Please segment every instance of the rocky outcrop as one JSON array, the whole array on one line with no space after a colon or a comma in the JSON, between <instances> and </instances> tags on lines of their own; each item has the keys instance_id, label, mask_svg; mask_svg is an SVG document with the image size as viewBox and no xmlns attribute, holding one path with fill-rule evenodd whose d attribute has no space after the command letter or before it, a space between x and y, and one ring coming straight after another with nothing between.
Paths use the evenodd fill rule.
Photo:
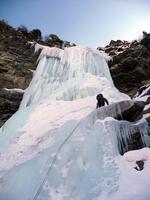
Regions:
<instances>
[{"instance_id":1,"label":"rocky outcrop","mask_svg":"<svg viewBox=\"0 0 150 200\"><path fill-rule=\"evenodd\" d=\"M142 116L148 123L150 127L150 84L143 86L140 88L139 89L137 92L137 93L134 98L136 100L142 99L145 104L145 106L141 114L142 114Z\"/></svg>"},{"instance_id":2,"label":"rocky outcrop","mask_svg":"<svg viewBox=\"0 0 150 200\"><path fill-rule=\"evenodd\" d=\"M113 59L108 63L109 65L113 80L117 88L121 91L131 96L134 96L137 91L138 88L145 84L149 83L150 81L149 76L150 78L150 34L143 34L143 38L140 42L136 41L130 43L126 41L116 40L118 41L111 41L109 45L107 45L104 49L104 51L110 55Z\"/></svg>"},{"instance_id":3,"label":"rocky outcrop","mask_svg":"<svg viewBox=\"0 0 150 200\"><path fill-rule=\"evenodd\" d=\"M122 111L122 119L127 121L134 122L138 120L142 119L143 115L143 110L145 106L145 102L141 101L135 101L133 105L134 106L131 106L127 111L126 109L123 113Z\"/></svg>"},{"instance_id":4,"label":"rocky outcrop","mask_svg":"<svg viewBox=\"0 0 150 200\"><path fill-rule=\"evenodd\" d=\"M110 56L114 56L124 52L125 50L129 48L130 44L130 43L126 41L116 40L118 41L111 40L110 44L108 45L104 48L105 52L109 54Z\"/></svg>"},{"instance_id":5,"label":"rocky outcrop","mask_svg":"<svg viewBox=\"0 0 150 200\"><path fill-rule=\"evenodd\" d=\"M23 96L23 90L15 89L0 89L0 126L3 125L4 121L5 121L15 113L18 109Z\"/></svg>"},{"instance_id":6,"label":"rocky outcrop","mask_svg":"<svg viewBox=\"0 0 150 200\"><path fill-rule=\"evenodd\" d=\"M140 43L148 49L150 50L150 32L149 34L145 32L143 32L143 38Z\"/></svg>"},{"instance_id":7,"label":"rocky outcrop","mask_svg":"<svg viewBox=\"0 0 150 200\"><path fill-rule=\"evenodd\" d=\"M0 125L1 125L18 109L22 96L21 94L17 92L13 93L9 91L3 90L3 88L12 89L16 88L23 89L27 88L32 78L33 72L36 68L37 55L34 54L34 49L32 49L29 44L28 46L28 41L27 37L22 34L21 32L17 31L13 28L4 22L2 20L0 23Z\"/></svg>"},{"instance_id":8,"label":"rocky outcrop","mask_svg":"<svg viewBox=\"0 0 150 200\"><path fill-rule=\"evenodd\" d=\"M32 77L33 72L36 68L36 63L37 57L38 56L34 55L34 50L30 48L30 47L27 43L27 39L21 33L10 27L8 30L1 30L0 28L0 88L16 88L25 89L29 84Z\"/></svg>"}]
</instances>

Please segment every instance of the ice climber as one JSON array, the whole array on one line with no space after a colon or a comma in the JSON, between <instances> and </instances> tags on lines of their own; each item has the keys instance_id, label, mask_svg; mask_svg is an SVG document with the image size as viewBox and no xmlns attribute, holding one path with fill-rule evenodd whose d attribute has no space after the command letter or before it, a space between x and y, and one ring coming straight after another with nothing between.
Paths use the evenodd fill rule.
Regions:
<instances>
[{"instance_id":1,"label":"ice climber","mask_svg":"<svg viewBox=\"0 0 150 200\"><path fill-rule=\"evenodd\" d=\"M96 96L97 102L98 100L97 104L96 109L105 105L105 102L108 106L109 105L108 100L105 98L104 98L102 94L99 94Z\"/></svg>"}]
</instances>

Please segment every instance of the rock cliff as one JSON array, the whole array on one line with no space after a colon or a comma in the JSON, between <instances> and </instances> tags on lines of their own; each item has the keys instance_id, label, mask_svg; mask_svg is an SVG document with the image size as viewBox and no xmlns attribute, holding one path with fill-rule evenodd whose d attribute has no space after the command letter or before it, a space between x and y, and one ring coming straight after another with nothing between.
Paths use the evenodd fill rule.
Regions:
<instances>
[{"instance_id":1,"label":"rock cliff","mask_svg":"<svg viewBox=\"0 0 150 200\"><path fill-rule=\"evenodd\" d=\"M15 93L10 90L15 88L24 89L28 86L32 78L33 72L36 68L36 63L37 57L34 53L34 50L27 44L28 38L21 32L16 30L4 22L4 21L0 21L0 125L1 125L18 109L22 96L23 92L20 93L20 91L16 90ZM4 90L4 88L10 89L8 91Z\"/></svg>"},{"instance_id":2,"label":"rock cliff","mask_svg":"<svg viewBox=\"0 0 150 200\"><path fill-rule=\"evenodd\" d=\"M112 59L109 63L110 70L115 84L118 89L123 92L126 93L131 96L134 96L137 91L138 88L146 84L150 83L150 34L143 32L143 38L139 41L134 41L130 43L130 42L118 40L116 41L111 41L110 44L105 47L104 50L107 53L112 57Z\"/></svg>"}]
</instances>

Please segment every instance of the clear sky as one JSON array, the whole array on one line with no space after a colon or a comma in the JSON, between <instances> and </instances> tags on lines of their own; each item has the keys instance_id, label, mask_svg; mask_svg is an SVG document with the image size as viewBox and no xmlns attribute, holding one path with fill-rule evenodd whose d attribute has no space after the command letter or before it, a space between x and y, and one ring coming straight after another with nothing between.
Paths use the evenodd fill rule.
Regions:
<instances>
[{"instance_id":1,"label":"clear sky","mask_svg":"<svg viewBox=\"0 0 150 200\"><path fill-rule=\"evenodd\" d=\"M10 25L16 27L21 24L26 26L30 31L34 28L38 28L42 31L43 35L46 35L52 33L57 35L64 40L89 46L94 47L100 46L104 46L109 43L111 39L118 39L131 40L135 38L144 30L150 32L150 0L0 0L0 18L8 21Z\"/></svg>"}]
</instances>

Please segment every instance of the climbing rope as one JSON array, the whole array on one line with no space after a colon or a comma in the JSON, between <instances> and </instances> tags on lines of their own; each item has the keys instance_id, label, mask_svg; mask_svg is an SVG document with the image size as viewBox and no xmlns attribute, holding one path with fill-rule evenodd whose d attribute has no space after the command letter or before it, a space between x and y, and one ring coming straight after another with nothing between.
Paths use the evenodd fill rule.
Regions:
<instances>
[{"instance_id":1,"label":"climbing rope","mask_svg":"<svg viewBox=\"0 0 150 200\"><path fill-rule=\"evenodd\" d=\"M73 134L75 131L79 126L81 122L81 120L80 120L71 132L66 138L62 144L60 146L57 151L57 153L56 153L52 162L48 169L48 170L42 182L35 195L33 199L33 200L37 200L38 197L42 189L42 188L46 181L48 176L49 176L50 173L58 157L58 155L65 144L70 138Z\"/></svg>"}]
</instances>

